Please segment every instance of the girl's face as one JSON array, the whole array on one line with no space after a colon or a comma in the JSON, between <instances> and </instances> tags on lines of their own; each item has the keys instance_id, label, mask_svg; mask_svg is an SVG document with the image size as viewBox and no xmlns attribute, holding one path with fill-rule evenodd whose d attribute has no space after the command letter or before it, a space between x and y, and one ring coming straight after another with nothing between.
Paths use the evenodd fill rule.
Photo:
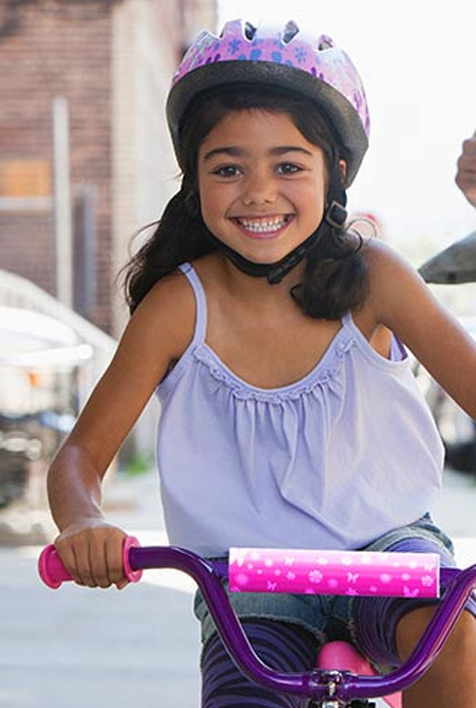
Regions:
<instances>
[{"instance_id":1,"label":"girl's face","mask_svg":"<svg viewBox=\"0 0 476 708\"><path fill-rule=\"evenodd\" d=\"M258 109L232 111L218 122L202 142L198 154L198 183L202 216L211 233L249 260L264 264L279 261L315 231L323 217L327 185L327 173L324 154L321 148L309 142L300 132L287 114L266 112Z\"/></svg>"}]
</instances>

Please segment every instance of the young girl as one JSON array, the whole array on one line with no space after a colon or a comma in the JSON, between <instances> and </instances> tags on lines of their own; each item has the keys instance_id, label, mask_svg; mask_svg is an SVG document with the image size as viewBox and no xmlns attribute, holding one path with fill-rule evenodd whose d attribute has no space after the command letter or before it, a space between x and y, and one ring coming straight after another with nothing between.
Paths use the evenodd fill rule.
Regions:
<instances>
[{"instance_id":1,"label":"young girl","mask_svg":"<svg viewBox=\"0 0 476 708\"><path fill-rule=\"evenodd\" d=\"M76 582L93 587L125 586L120 560L124 532L108 524L100 511L100 483L109 463L155 389L162 405L158 437L158 460L169 541L209 557L224 557L231 546L431 551L439 553L444 564L454 564L450 543L428 514L440 489L443 463L442 446L431 415L412 376L405 345L469 415L476 415L476 345L433 297L418 275L382 241L365 241L345 225L346 188L352 183L367 148L369 123L364 89L350 60L328 37L308 38L291 21L278 34L237 21L228 23L219 38L203 32L179 66L167 104L168 121L183 177L181 189L167 206L157 229L128 266L126 285L132 315L113 361L50 468L49 489L52 512L60 531L55 545ZM394 666L409 655L433 610L412 600L242 594L232 600L263 660L284 671L309 669L320 642L346 638L379 665ZM470 606L434 666L405 696L405 708L473 708L476 704L476 626ZM195 610L202 623L203 706L297 706L295 696L274 696L240 676L225 653L200 595Z\"/></svg>"}]
</instances>

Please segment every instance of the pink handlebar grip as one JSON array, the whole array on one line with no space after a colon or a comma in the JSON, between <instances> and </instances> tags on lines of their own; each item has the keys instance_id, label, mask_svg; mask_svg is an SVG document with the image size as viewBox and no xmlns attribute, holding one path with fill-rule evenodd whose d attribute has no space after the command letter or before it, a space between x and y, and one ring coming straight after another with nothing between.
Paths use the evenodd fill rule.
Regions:
<instances>
[{"instance_id":1,"label":"pink handlebar grip","mask_svg":"<svg viewBox=\"0 0 476 708\"><path fill-rule=\"evenodd\" d=\"M378 595L408 597L439 598L439 555L430 553L369 552L361 551L329 551L247 548L231 548L229 556L229 572L230 590L236 592L259 592L374 596Z\"/></svg>"},{"instance_id":2,"label":"pink handlebar grip","mask_svg":"<svg viewBox=\"0 0 476 708\"><path fill-rule=\"evenodd\" d=\"M38 568L39 574L44 583L50 588L55 589L59 588L64 581L69 581L72 579L69 573L65 567L53 544L51 544L44 548L39 557L38 564ZM138 582L142 575L142 570L134 570L130 567L129 558L129 549L140 545L137 539L132 536L127 536L123 545L123 566L125 575L130 582Z\"/></svg>"},{"instance_id":3,"label":"pink handlebar grip","mask_svg":"<svg viewBox=\"0 0 476 708\"><path fill-rule=\"evenodd\" d=\"M43 549L40 555L38 563L38 569L40 577L47 586L53 589L59 588L62 582L71 580L71 577L62 562L53 544L50 544Z\"/></svg>"}]
</instances>

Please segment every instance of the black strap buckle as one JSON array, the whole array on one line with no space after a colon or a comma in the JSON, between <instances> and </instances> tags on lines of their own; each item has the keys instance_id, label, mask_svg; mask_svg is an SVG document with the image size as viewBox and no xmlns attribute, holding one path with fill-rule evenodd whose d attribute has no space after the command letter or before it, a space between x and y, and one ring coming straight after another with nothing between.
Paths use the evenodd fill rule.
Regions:
<instances>
[{"instance_id":1,"label":"black strap buckle","mask_svg":"<svg viewBox=\"0 0 476 708\"><path fill-rule=\"evenodd\" d=\"M347 218L347 211L340 203L335 200L333 200L330 204L326 212L325 219L327 223L336 228L341 229L345 223Z\"/></svg>"}]
</instances>

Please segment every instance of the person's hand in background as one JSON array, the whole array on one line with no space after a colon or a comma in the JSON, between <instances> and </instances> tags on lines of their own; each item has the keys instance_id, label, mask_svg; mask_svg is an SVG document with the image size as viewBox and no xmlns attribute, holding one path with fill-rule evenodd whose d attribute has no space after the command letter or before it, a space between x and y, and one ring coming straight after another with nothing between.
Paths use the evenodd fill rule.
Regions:
<instances>
[{"instance_id":1,"label":"person's hand in background","mask_svg":"<svg viewBox=\"0 0 476 708\"><path fill-rule=\"evenodd\" d=\"M476 208L476 130L472 137L463 142L462 151L457 163L457 171L455 181L457 185L471 204Z\"/></svg>"}]
</instances>

